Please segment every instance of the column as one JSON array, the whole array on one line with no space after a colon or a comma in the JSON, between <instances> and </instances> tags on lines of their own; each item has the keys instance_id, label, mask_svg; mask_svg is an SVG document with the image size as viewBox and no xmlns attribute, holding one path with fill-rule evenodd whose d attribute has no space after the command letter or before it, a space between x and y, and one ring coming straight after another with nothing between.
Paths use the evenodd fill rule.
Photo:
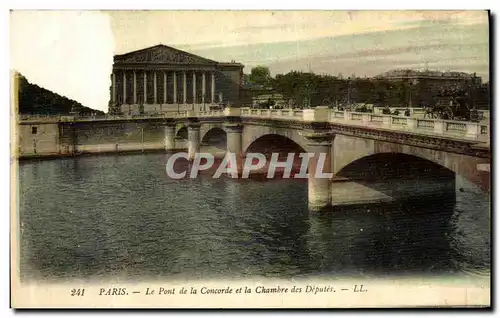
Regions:
<instances>
[{"instance_id":1,"label":"column","mask_svg":"<svg viewBox=\"0 0 500 318\"><path fill-rule=\"evenodd\" d=\"M183 71L183 104L187 104L187 75L185 71Z\"/></svg>"},{"instance_id":2,"label":"column","mask_svg":"<svg viewBox=\"0 0 500 318\"><path fill-rule=\"evenodd\" d=\"M205 102L206 86L206 79L205 72L203 72L202 75L202 101L201 101L203 105Z\"/></svg>"},{"instance_id":3,"label":"column","mask_svg":"<svg viewBox=\"0 0 500 318\"><path fill-rule=\"evenodd\" d=\"M127 92L126 87L126 72L124 69L123 74L123 97L122 104L126 104L127 103L126 100L126 96Z\"/></svg>"},{"instance_id":4,"label":"column","mask_svg":"<svg viewBox=\"0 0 500 318\"><path fill-rule=\"evenodd\" d=\"M197 72L193 71L193 75L192 82L193 80L192 88L193 100L193 104L196 104L197 100L196 99L196 73Z\"/></svg>"},{"instance_id":5,"label":"column","mask_svg":"<svg viewBox=\"0 0 500 318\"><path fill-rule=\"evenodd\" d=\"M319 135L314 136L314 135L308 137L308 152L315 155L309 159L308 170L308 191L309 209L312 211L324 211L332 207L332 198L331 194L332 190L331 186L332 180L331 181L332 164L331 155L332 149L332 137Z\"/></svg>"},{"instance_id":6,"label":"column","mask_svg":"<svg viewBox=\"0 0 500 318\"><path fill-rule=\"evenodd\" d=\"M243 161L244 163L242 152L242 137L243 125L236 123L231 124L226 124L225 129L227 136L227 153L231 153L235 155L238 175L241 175L243 168Z\"/></svg>"},{"instance_id":7,"label":"column","mask_svg":"<svg viewBox=\"0 0 500 318\"><path fill-rule=\"evenodd\" d=\"M211 77L211 104L214 104L215 92L215 74L216 73L212 72Z\"/></svg>"},{"instance_id":8,"label":"column","mask_svg":"<svg viewBox=\"0 0 500 318\"><path fill-rule=\"evenodd\" d=\"M188 160L194 160L196 153L200 153L200 124L198 123L192 123L188 124Z\"/></svg>"},{"instance_id":9,"label":"column","mask_svg":"<svg viewBox=\"0 0 500 318\"><path fill-rule=\"evenodd\" d=\"M153 104L157 104L157 75L155 70L153 73L153 93L154 97Z\"/></svg>"},{"instance_id":10,"label":"column","mask_svg":"<svg viewBox=\"0 0 500 318\"><path fill-rule=\"evenodd\" d=\"M144 93L144 97L143 104L147 104L147 74L145 70L144 72L143 78L144 84L143 91Z\"/></svg>"},{"instance_id":11,"label":"column","mask_svg":"<svg viewBox=\"0 0 500 318\"><path fill-rule=\"evenodd\" d=\"M167 74L165 70L163 73L163 104L167 104Z\"/></svg>"},{"instance_id":12,"label":"column","mask_svg":"<svg viewBox=\"0 0 500 318\"><path fill-rule=\"evenodd\" d=\"M136 75L136 71L134 69L133 74L133 103L136 104L137 104L137 82L136 84L137 79Z\"/></svg>"},{"instance_id":13,"label":"column","mask_svg":"<svg viewBox=\"0 0 500 318\"><path fill-rule=\"evenodd\" d=\"M112 78L112 103L115 104L116 104L116 76L114 72L113 72L111 76Z\"/></svg>"},{"instance_id":14,"label":"column","mask_svg":"<svg viewBox=\"0 0 500 318\"><path fill-rule=\"evenodd\" d=\"M165 147L166 151L175 149L175 125L166 125L164 129L164 133Z\"/></svg>"},{"instance_id":15,"label":"column","mask_svg":"<svg viewBox=\"0 0 500 318\"><path fill-rule=\"evenodd\" d=\"M177 90L177 80L176 71L174 71L173 74L173 103L176 104L177 102L178 93Z\"/></svg>"}]
</instances>

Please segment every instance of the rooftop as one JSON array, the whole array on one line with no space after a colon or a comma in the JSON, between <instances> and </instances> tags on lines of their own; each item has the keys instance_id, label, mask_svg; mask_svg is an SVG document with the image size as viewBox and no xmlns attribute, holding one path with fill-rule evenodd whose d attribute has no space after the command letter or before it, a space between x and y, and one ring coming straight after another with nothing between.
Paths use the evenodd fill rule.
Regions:
<instances>
[{"instance_id":1,"label":"rooftop","mask_svg":"<svg viewBox=\"0 0 500 318\"><path fill-rule=\"evenodd\" d=\"M454 71L447 71L431 70L425 69L427 70L403 69L394 69L396 70L391 70L376 76L377 78L400 77L439 77L466 78L470 78L477 77L475 73L470 73Z\"/></svg>"}]
</instances>

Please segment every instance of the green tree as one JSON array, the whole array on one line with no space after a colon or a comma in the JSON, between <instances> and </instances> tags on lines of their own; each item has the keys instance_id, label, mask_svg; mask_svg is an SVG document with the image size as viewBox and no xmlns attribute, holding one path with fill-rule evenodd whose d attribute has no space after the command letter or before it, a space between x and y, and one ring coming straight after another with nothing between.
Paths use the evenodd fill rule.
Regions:
<instances>
[{"instance_id":1,"label":"green tree","mask_svg":"<svg viewBox=\"0 0 500 318\"><path fill-rule=\"evenodd\" d=\"M271 81L271 76L269 68L264 66L256 66L251 69L251 72L249 78L250 83L263 86L263 87L267 87L270 85Z\"/></svg>"},{"instance_id":2,"label":"green tree","mask_svg":"<svg viewBox=\"0 0 500 318\"><path fill-rule=\"evenodd\" d=\"M19 105L18 112L22 114L43 114L47 115L52 114L52 115L59 114L69 114L72 112L76 112L80 114L90 114L92 113L103 114L103 112L86 107L75 101L38 86L38 85L30 83L24 76L20 75L19 82Z\"/></svg>"}]
</instances>

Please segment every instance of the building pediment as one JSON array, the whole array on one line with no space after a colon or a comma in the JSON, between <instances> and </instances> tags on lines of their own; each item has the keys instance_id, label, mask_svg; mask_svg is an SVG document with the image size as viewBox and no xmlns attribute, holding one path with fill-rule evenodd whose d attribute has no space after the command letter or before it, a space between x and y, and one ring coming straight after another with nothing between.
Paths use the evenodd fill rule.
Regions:
<instances>
[{"instance_id":1,"label":"building pediment","mask_svg":"<svg viewBox=\"0 0 500 318\"><path fill-rule=\"evenodd\" d=\"M115 63L122 63L127 64L132 63L139 63L170 64L217 64L217 62L186 52L164 45L155 46L131 52L121 55L117 55L114 57Z\"/></svg>"}]
</instances>

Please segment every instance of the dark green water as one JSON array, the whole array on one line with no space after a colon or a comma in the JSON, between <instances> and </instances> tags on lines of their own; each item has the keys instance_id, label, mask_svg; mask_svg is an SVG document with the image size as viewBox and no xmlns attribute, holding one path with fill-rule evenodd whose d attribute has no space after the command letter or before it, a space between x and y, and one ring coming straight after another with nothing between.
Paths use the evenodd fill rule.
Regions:
<instances>
[{"instance_id":1,"label":"dark green water","mask_svg":"<svg viewBox=\"0 0 500 318\"><path fill-rule=\"evenodd\" d=\"M87 157L20 163L21 271L22 279L41 279L52 280L72 278L95 279L117 278L132 279L166 278L185 279L204 279L221 277L246 278L256 276L285 278L322 275L380 277L399 275L414 275L418 276L460 274L487 276L490 270L490 235L489 196L457 178L460 187L464 187L464 192L457 192L457 203L449 205L429 205L417 208L392 205L338 210L329 215L310 215L307 206L307 183L299 180L278 180L264 181L217 179L206 176L193 180L172 180L167 178L165 170L166 154L145 154L141 155Z\"/></svg>"}]
</instances>

